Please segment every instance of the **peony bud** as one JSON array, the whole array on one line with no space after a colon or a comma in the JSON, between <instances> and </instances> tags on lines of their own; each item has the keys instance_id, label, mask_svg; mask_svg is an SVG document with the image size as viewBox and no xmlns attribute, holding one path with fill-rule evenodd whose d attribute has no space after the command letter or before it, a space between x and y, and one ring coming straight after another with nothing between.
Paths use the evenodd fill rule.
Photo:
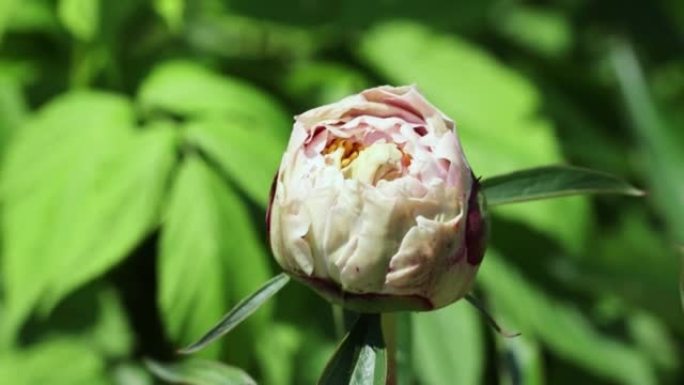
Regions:
<instances>
[{"instance_id":1,"label":"peony bud","mask_svg":"<svg viewBox=\"0 0 684 385\"><path fill-rule=\"evenodd\" d=\"M470 289L484 253L486 225L478 185L465 158L455 131L454 123L425 99L414 86L394 87L384 86L366 90L335 103L315 108L297 116L289 143L274 183L267 219L272 250L280 266L293 277L309 285L325 297L350 309L365 312L405 310L429 310L445 306L463 297Z\"/></svg>"}]
</instances>

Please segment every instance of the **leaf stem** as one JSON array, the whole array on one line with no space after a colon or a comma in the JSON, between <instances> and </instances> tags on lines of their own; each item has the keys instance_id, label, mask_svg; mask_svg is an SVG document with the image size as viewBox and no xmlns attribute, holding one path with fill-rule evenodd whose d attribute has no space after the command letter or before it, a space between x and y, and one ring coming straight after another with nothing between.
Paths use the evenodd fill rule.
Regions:
<instances>
[{"instance_id":1,"label":"leaf stem","mask_svg":"<svg viewBox=\"0 0 684 385\"><path fill-rule=\"evenodd\" d=\"M397 385L397 332L395 313L383 313L381 316L381 328L387 351L387 370L386 385Z\"/></svg>"}]
</instances>

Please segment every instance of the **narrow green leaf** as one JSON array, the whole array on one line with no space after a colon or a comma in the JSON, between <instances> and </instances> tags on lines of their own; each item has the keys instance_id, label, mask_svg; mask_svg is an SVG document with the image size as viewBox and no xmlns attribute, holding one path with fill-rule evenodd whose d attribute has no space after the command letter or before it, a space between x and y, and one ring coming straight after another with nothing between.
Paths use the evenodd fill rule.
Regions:
<instances>
[{"instance_id":1,"label":"narrow green leaf","mask_svg":"<svg viewBox=\"0 0 684 385\"><path fill-rule=\"evenodd\" d=\"M684 243L684 180L681 166L684 162L684 137L681 125L666 120L651 97L642 68L632 46L626 41L616 41L610 51L610 57L623 97L625 105L631 119L637 142L643 152L643 173L649 180L653 198L661 214L668 224L670 236L678 243Z\"/></svg>"},{"instance_id":2,"label":"narrow green leaf","mask_svg":"<svg viewBox=\"0 0 684 385\"><path fill-rule=\"evenodd\" d=\"M84 41L89 41L93 39L97 33L100 22L100 0L60 0L58 6L58 15L63 25L76 37Z\"/></svg>"},{"instance_id":3,"label":"narrow green leaf","mask_svg":"<svg viewBox=\"0 0 684 385\"><path fill-rule=\"evenodd\" d=\"M622 180L610 174L582 168L565 166L547 166L518 171L485 179L482 183L482 188L487 200L488 205L492 206L525 201L547 199L571 195L594 194L621 194L641 197L644 193Z\"/></svg>"},{"instance_id":4,"label":"narrow green leaf","mask_svg":"<svg viewBox=\"0 0 684 385\"><path fill-rule=\"evenodd\" d=\"M350 332L346 335L333 356L326 366L318 384L323 385L384 385L386 381L386 352L380 322L380 314L362 314L354 325Z\"/></svg>"},{"instance_id":5,"label":"narrow green leaf","mask_svg":"<svg viewBox=\"0 0 684 385\"><path fill-rule=\"evenodd\" d=\"M290 279L286 273L281 273L268 281L255 292L241 301L228 313L210 330L196 342L178 351L183 354L189 354L200 350L222 336L228 333L257 310L263 303L269 299L284 287L288 283Z\"/></svg>"},{"instance_id":6,"label":"narrow green leaf","mask_svg":"<svg viewBox=\"0 0 684 385\"><path fill-rule=\"evenodd\" d=\"M200 359L192 359L183 361L176 363L162 363L147 359L145 363L148 369L156 376L163 381L174 384L195 385L256 385L256 382L246 373L242 370L236 367L228 366L219 362Z\"/></svg>"},{"instance_id":7,"label":"narrow green leaf","mask_svg":"<svg viewBox=\"0 0 684 385\"><path fill-rule=\"evenodd\" d=\"M551 121L538 113L542 108L542 95L532 82L521 73L499 61L480 46L454 35L437 32L419 24L406 22L389 22L379 24L364 35L359 48L359 55L392 84L416 84L427 98L454 120L468 160L476 176L495 175L515 170L562 162L562 158ZM583 230L589 218L589 207L582 197L570 200L551 200L534 202L527 205L513 205L496 208L494 213L505 218L522 222L559 241L572 250L577 250L582 243ZM565 218L561 223L559 217Z\"/></svg>"},{"instance_id":8,"label":"narrow green leaf","mask_svg":"<svg viewBox=\"0 0 684 385\"><path fill-rule=\"evenodd\" d=\"M483 372L486 358L485 354L484 335L478 314L468 303L463 301L436 311L412 314L413 346L412 356L417 377L425 384L444 384L477 385L482 383Z\"/></svg>"},{"instance_id":9,"label":"narrow green leaf","mask_svg":"<svg viewBox=\"0 0 684 385\"><path fill-rule=\"evenodd\" d=\"M185 159L174 182L165 215L160 239L159 274L160 289L158 299L165 326L173 341L180 346L188 345L202 335L231 308L262 285L271 275L269 265L270 257L265 251L256 233L249 213L242 200L220 176L198 156L190 154ZM255 340L260 333L266 333L266 323L270 316L272 306L267 303L236 330L224 339L222 345L216 344L201 353L211 358L221 352L240 366L248 365L255 347L249 342Z\"/></svg>"}]
</instances>

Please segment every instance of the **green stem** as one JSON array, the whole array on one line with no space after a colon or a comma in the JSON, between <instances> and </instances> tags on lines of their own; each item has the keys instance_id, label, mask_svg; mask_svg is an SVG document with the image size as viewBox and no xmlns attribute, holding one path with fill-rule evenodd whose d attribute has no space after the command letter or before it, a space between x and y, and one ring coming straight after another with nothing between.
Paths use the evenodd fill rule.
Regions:
<instances>
[{"instance_id":1,"label":"green stem","mask_svg":"<svg viewBox=\"0 0 684 385\"><path fill-rule=\"evenodd\" d=\"M395 313L383 313L381 316L381 324L383 336L385 342L387 354L387 370L386 385L397 385L397 362L396 358L397 350L397 341L396 336L397 332Z\"/></svg>"}]
</instances>

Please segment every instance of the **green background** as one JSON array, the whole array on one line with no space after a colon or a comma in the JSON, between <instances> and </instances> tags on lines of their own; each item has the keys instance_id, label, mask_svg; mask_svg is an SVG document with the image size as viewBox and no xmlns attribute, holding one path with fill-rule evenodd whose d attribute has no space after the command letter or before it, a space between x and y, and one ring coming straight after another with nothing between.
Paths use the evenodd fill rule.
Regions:
<instances>
[{"instance_id":1,"label":"green background","mask_svg":"<svg viewBox=\"0 0 684 385\"><path fill-rule=\"evenodd\" d=\"M162 361L176 360L175 349L196 339L240 299L279 271L268 250L263 219L271 180L284 149L295 114L377 84L416 84L432 102L456 121L463 146L476 175L486 177L534 166L561 163L589 167L617 174L648 191L646 199L610 196L560 199L493 209L492 240L477 280L476 293L506 330L520 331L523 336L508 340L491 331L465 301L436 312L401 316L400 384L636 384L682 384L683 319L679 279L684 237L684 3L680 1L557 0L553 1L185 0L0 0L0 380L9 384L73 384L148 385L156 382L143 363L146 358ZM242 369L262 385L313 384L340 337L332 308L306 288L292 283L243 325L199 355ZM237 376L231 368L213 364L186 368L186 382L208 385Z\"/></svg>"}]
</instances>

